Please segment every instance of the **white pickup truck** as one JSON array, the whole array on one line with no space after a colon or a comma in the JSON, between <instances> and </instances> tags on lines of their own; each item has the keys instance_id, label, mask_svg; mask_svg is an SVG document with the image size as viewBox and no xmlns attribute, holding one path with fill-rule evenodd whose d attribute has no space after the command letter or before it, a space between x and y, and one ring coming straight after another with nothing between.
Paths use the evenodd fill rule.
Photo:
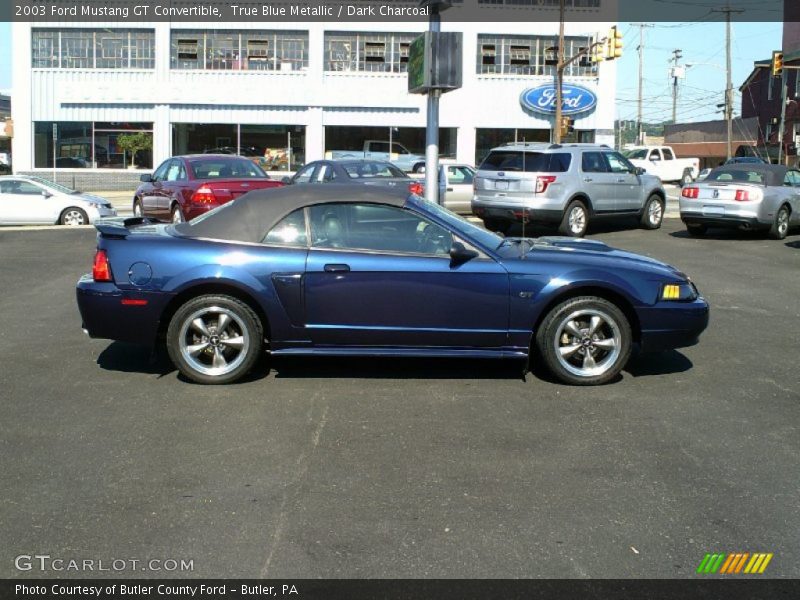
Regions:
<instances>
[{"instance_id":1,"label":"white pickup truck","mask_svg":"<svg viewBox=\"0 0 800 600\"><path fill-rule=\"evenodd\" d=\"M390 149L389 141L365 140L362 150L334 150L326 152L326 159L367 159L388 161L404 171L417 173L424 172L425 156L412 153L401 144L393 141Z\"/></svg>"},{"instance_id":2,"label":"white pickup truck","mask_svg":"<svg viewBox=\"0 0 800 600\"><path fill-rule=\"evenodd\" d=\"M657 176L664 182L678 182L682 185L688 184L695 180L699 174L700 159L696 158L688 158L678 159L670 146L643 146L633 148L623 153L634 166L644 168L647 173Z\"/></svg>"}]
</instances>

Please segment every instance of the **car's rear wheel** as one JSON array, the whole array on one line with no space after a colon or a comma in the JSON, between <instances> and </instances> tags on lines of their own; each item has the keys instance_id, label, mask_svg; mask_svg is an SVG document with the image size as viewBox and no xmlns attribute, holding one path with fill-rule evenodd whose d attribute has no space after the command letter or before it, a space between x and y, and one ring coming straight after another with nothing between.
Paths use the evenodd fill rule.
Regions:
<instances>
[{"instance_id":1,"label":"car's rear wheel","mask_svg":"<svg viewBox=\"0 0 800 600\"><path fill-rule=\"evenodd\" d=\"M76 207L69 207L62 212L59 221L61 225L72 226L89 225L89 220L85 211Z\"/></svg>"},{"instance_id":2,"label":"car's rear wheel","mask_svg":"<svg viewBox=\"0 0 800 600\"><path fill-rule=\"evenodd\" d=\"M579 200L573 200L568 206L564 214L559 227L559 232L564 235L572 237L583 237L588 229L589 215L585 204Z\"/></svg>"},{"instance_id":3,"label":"car's rear wheel","mask_svg":"<svg viewBox=\"0 0 800 600\"><path fill-rule=\"evenodd\" d=\"M708 227L702 224L687 224L686 226L688 234L693 237L702 237L707 233Z\"/></svg>"},{"instance_id":4,"label":"car's rear wheel","mask_svg":"<svg viewBox=\"0 0 800 600\"><path fill-rule=\"evenodd\" d=\"M485 228L490 231L504 234L510 227L510 222L506 220L502 219L490 218L484 218L483 220Z\"/></svg>"},{"instance_id":5,"label":"car's rear wheel","mask_svg":"<svg viewBox=\"0 0 800 600\"><path fill-rule=\"evenodd\" d=\"M142 217L143 215L143 211L142 207L141 202L138 198L135 198L133 204L133 213L134 217Z\"/></svg>"},{"instance_id":6,"label":"car's rear wheel","mask_svg":"<svg viewBox=\"0 0 800 600\"><path fill-rule=\"evenodd\" d=\"M584 296L568 300L553 308L546 316L536 336L537 349L550 371L561 381L573 385L597 385L607 383L618 375L630 357L632 345L632 333L630 324L624 314L616 305L602 298L591 296Z\"/></svg>"},{"instance_id":7,"label":"car's rear wheel","mask_svg":"<svg viewBox=\"0 0 800 600\"><path fill-rule=\"evenodd\" d=\"M179 308L171 320L167 332L167 347L170 358L182 374L193 381L204 384L223 384L233 382L248 373L259 358L262 349L263 327L258 317L249 306L235 298L223 295L204 295L191 300Z\"/></svg>"},{"instance_id":8,"label":"car's rear wheel","mask_svg":"<svg viewBox=\"0 0 800 600\"><path fill-rule=\"evenodd\" d=\"M171 210L171 219L172 223L176 224L184 222L184 218L179 205L174 203Z\"/></svg>"},{"instance_id":9,"label":"car's rear wheel","mask_svg":"<svg viewBox=\"0 0 800 600\"><path fill-rule=\"evenodd\" d=\"M660 228L662 224L664 215L664 202L660 196L656 194L652 194L649 198L644 207L641 218L641 226L646 229L652 230Z\"/></svg>"},{"instance_id":10,"label":"car's rear wheel","mask_svg":"<svg viewBox=\"0 0 800 600\"><path fill-rule=\"evenodd\" d=\"M790 213L788 207L784 205L777 212L774 220L769 232L769 238L777 240L782 240L786 238L789 228Z\"/></svg>"}]
</instances>

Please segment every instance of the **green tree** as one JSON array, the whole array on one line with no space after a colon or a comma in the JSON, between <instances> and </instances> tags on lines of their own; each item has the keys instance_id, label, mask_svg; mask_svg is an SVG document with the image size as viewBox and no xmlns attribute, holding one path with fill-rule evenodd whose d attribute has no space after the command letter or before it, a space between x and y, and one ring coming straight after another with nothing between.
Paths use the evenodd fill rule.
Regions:
<instances>
[{"instance_id":1,"label":"green tree","mask_svg":"<svg viewBox=\"0 0 800 600\"><path fill-rule=\"evenodd\" d=\"M148 150L152 148L152 135L144 132L138 132L136 133L119 135L117 139L117 146L123 150L131 153L131 167L135 167L135 157L136 153L142 150Z\"/></svg>"}]
</instances>

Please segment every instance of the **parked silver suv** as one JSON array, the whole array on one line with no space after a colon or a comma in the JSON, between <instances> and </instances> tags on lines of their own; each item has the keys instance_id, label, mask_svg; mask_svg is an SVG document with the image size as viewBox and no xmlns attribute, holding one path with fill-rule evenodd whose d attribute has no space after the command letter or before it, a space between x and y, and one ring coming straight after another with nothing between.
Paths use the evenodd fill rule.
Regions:
<instances>
[{"instance_id":1,"label":"parked silver suv","mask_svg":"<svg viewBox=\"0 0 800 600\"><path fill-rule=\"evenodd\" d=\"M586 232L590 220L596 217L634 215L639 217L642 227L655 230L661 226L665 208L666 194L659 178L645 173L643 169L635 167L619 153L604 145L588 144L538 144L527 143L507 145L492 149L477 171L474 180L474 195L471 205L473 213L483 219L487 229L504 232L515 222L556 223L563 235L582 237Z\"/></svg>"}]
</instances>

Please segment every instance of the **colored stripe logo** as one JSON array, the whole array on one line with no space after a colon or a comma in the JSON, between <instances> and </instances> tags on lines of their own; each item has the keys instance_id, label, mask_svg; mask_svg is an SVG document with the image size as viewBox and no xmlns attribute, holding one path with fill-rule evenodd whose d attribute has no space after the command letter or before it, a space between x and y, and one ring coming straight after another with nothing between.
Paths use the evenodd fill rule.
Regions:
<instances>
[{"instance_id":1,"label":"colored stripe logo","mask_svg":"<svg viewBox=\"0 0 800 600\"><path fill-rule=\"evenodd\" d=\"M696 574L763 574L774 555L773 553L707 553L704 557L697 569Z\"/></svg>"}]
</instances>

